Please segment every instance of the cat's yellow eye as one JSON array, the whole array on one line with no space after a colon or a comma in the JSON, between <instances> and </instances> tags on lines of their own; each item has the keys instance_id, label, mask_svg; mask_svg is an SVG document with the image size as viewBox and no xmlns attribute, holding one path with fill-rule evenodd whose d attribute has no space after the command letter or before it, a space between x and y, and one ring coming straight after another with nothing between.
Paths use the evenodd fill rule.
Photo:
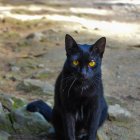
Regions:
<instances>
[{"instance_id":1,"label":"cat's yellow eye","mask_svg":"<svg viewBox=\"0 0 140 140\"><path fill-rule=\"evenodd\" d=\"M75 60L71 63L74 63L72 64L76 66L79 65L79 61L77 60Z\"/></svg>"},{"instance_id":2,"label":"cat's yellow eye","mask_svg":"<svg viewBox=\"0 0 140 140\"><path fill-rule=\"evenodd\" d=\"M88 65L91 67L94 67L96 64L96 62L92 60L93 61L90 61Z\"/></svg>"}]
</instances>

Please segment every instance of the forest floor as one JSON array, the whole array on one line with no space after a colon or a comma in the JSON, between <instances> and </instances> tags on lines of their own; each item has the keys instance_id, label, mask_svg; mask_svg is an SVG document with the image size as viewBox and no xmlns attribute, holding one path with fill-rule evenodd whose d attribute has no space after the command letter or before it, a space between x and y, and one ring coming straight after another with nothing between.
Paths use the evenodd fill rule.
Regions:
<instances>
[{"instance_id":1,"label":"forest floor","mask_svg":"<svg viewBox=\"0 0 140 140\"><path fill-rule=\"evenodd\" d=\"M108 39L103 61L103 78L105 91L105 95L115 99L114 103L119 103L126 108L133 114L134 120L126 125L120 124L110 124L108 135L114 140L138 140L140 137L139 129L140 131L140 2L136 0L128 0L124 1L110 0L105 1L101 0L90 0L84 1L65 0L61 1L57 0L11 0L0 0L0 92L7 94L11 94L15 96L24 98L30 101L37 99L42 99L47 101L48 97L46 94L36 94L17 89L17 86L23 79L32 77L41 71L47 71L47 74L34 77L43 81L47 80L50 84L54 84L57 76L61 70L66 56L65 55L64 42L65 34L69 34L73 36L78 43L83 43L92 44L99 38L104 36Z\"/></svg>"}]
</instances>

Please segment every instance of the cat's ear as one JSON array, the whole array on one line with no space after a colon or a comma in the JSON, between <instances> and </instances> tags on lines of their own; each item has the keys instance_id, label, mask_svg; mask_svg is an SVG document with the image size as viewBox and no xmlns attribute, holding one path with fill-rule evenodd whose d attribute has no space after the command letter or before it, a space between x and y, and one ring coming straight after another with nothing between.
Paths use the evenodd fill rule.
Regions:
<instances>
[{"instance_id":1,"label":"cat's ear","mask_svg":"<svg viewBox=\"0 0 140 140\"><path fill-rule=\"evenodd\" d=\"M78 49L78 46L76 42L70 35L66 34L65 39L65 47L67 55L71 55L70 54Z\"/></svg>"},{"instance_id":2,"label":"cat's ear","mask_svg":"<svg viewBox=\"0 0 140 140\"><path fill-rule=\"evenodd\" d=\"M102 59L105 48L106 44L106 39L107 38L103 37L101 38L94 43L96 44L93 44L92 52L93 51L99 53L99 54Z\"/></svg>"}]
</instances>

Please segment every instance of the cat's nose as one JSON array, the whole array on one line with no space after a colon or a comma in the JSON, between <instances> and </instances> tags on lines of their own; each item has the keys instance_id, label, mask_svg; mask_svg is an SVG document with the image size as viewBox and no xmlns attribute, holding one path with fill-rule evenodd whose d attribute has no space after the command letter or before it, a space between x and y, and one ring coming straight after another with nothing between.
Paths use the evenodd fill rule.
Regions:
<instances>
[{"instance_id":1,"label":"cat's nose","mask_svg":"<svg viewBox=\"0 0 140 140\"><path fill-rule=\"evenodd\" d=\"M84 80L88 79L87 78L87 72L86 68L82 68L81 71L81 78Z\"/></svg>"},{"instance_id":2,"label":"cat's nose","mask_svg":"<svg viewBox=\"0 0 140 140\"><path fill-rule=\"evenodd\" d=\"M84 80L88 79L87 78L87 75L83 73L81 75L81 79Z\"/></svg>"}]
</instances>

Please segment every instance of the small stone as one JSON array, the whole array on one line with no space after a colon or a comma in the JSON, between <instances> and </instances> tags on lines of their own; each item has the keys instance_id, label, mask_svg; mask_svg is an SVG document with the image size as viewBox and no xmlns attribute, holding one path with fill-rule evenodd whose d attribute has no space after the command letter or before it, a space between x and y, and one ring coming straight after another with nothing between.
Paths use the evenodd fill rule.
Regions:
<instances>
[{"instance_id":1,"label":"small stone","mask_svg":"<svg viewBox=\"0 0 140 140\"><path fill-rule=\"evenodd\" d=\"M94 30L98 30L100 29L96 27L95 29L94 27Z\"/></svg>"},{"instance_id":2,"label":"small stone","mask_svg":"<svg viewBox=\"0 0 140 140\"><path fill-rule=\"evenodd\" d=\"M52 95L52 94L54 91L54 87L46 81L45 82L40 80L32 79L24 79L24 81L23 82L26 87L32 89L35 87L35 88L39 88L43 93L46 93Z\"/></svg>"},{"instance_id":3,"label":"small stone","mask_svg":"<svg viewBox=\"0 0 140 140\"><path fill-rule=\"evenodd\" d=\"M54 72L54 70L47 68L44 69L39 71L35 73L33 73L32 77L38 79L44 79L48 77L48 76Z\"/></svg>"},{"instance_id":4,"label":"small stone","mask_svg":"<svg viewBox=\"0 0 140 140\"><path fill-rule=\"evenodd\" d=\"M77 30L73 31L77 34L79 33Z\"/></svg>"},{"instance_id":5,"label":"small stone","mask_svg":"<svg viewBox=\"0 0 140 140\"><path fill-rule=\"evenodd\" d=\"M44 34L40 32L34 32L36 33L32 33L28 35L27 36L26 38L27 40L40 41L44 38L45 38Z\"/></svg>"},{"instance_id":6,"label":"small stone","mask_svg":"<svg viewBox=\"0 0 140 140\"><path fill-rule=\"evenodd\" d=\"M52 69L46 68L41 71L38 73L50 73L55 71Z\"/></svg>"},{"instance_id":7,"label":"small stone","mask_svg":"<svg viewBox=\"0 0 140 140\"><path fill-rule=\"evenodd\" d=\"M132 118L132 116L130 112L126 109L122 108L119 104L114 104L116 105L110 105L108 111L109 115L109 119L111 120L126 121Z\"/></svg>"},{"instance_id":8,"label":"small stone","mask_svg":"<svg viewBox=\"0 0 140 140\"><path fill-rule=\"evenodd\" d=\"M40 68L44 68L46 66L43 64L38 64L37 67Z\"/></svg>"},{"instance_id":9,"label":"small stone","mask_svg":"<svg viewBox=\"0 0 140 140\"><path fill-rule=\"evenodd\" d=\"M120 72L118 70L116 73L116 76L118 79L121 78Z\"/></svg>"},{"instance_id":10,"label":"small stone","mask_svg":"<svg viewBox=\"0 0 140 140\"><path fill-rule=\"evenodd\" d=\"M11 81L21 80L20 76L19 75L15 73L16 74L10 73L6 73L8 74L3 75L3 78L7 80L13 80Z\"/></svg>"},{"instance_id":11,"label":"small stone","mask_svg":"<svg viewBox=\"0 0 140 140\"><path fill-rule=\"evenodd\" d=\"M11 71L15 72L19 72L20 71L20 67L14 66L12 66L11 69Z\"/></svg>"}]
</instances>

